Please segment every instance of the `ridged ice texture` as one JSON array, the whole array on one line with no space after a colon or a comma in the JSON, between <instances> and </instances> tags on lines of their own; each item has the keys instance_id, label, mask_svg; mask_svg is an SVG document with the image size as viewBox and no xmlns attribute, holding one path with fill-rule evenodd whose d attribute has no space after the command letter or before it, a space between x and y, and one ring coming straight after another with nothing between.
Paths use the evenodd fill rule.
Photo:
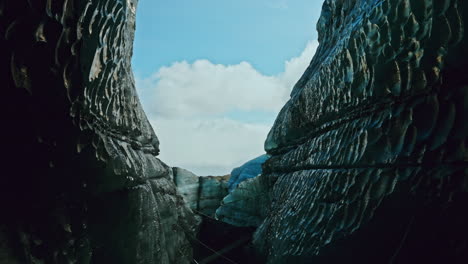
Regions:
<instances>
[{"instance_id":1,"label":"ridged ice texture","mask_svg":"<svg viewBox=\"0 0 468 264\"><path fill-rule=\"evenodd\" d=\"M219 206L216 210L215 217L220 221L239 227L258 227L265 218L268 213L268 205L271 200L270 194L267 188L268 184L264 183L265 177L258 175L260 176L245 179L241 182L227 195L223 198Z\"/></svg>"},{"instance_id":2,"label":"ridged ice texture","mask_svg":"<svg viewBox=\"0 0 468 264\"><path fill-rule=\"evenodd\" d=\"M173 170L174 181L180 194L181 194L189 207L195 212L201 215L213 218L216 210L220 205L221 201L228 193L228 183L229 175L223 176L198 176L185 169L174 167Z\"/></svg>"},{"instance_id":3,"label":"ridged ice texture","mask_svg":"<svg viewBox=\"0 0 468 264\"><path fill-rule=\"evenodd\" d=\"M190 240L195 234L197 220L176 190L171 169L156 157L159 152L159 143L142 109L136 93L130 62L132 54L137 0L0 0L0 77L4 90L4 121L7 126L4 146L6 174L4 172L0 199L6 214L0 222L2 252L23 263L190 263L192 254Z\"/></svg>"},{"instance_id":4,"label":"ridged ice texture","mask_svg":"<svg viewBox=\"0 0 468 264\"><path fill-rule=\"evenodd\" d=\"M379 226L380 233L368 234L368 239L385 246L386 229L398 223L373 220L374 214L388 211L403 217L407 212L383 203L395 199L404 207L407 202L414 210L428 207L437 215L466 198L468 175L468 114L467 43L465 28L468 17L468 6L465 0L326 0L317 26L320 45L310 65L291 93L291 98L280 112L265 142L265 148L272 157L264 165L264 177L268 178L271 201L268 215L255 234L254 243L270 263L284 263L292 260L305 263L319 257L325 247L330 248L357 232L355 237L366 238L358 231L368 225ZM400 246L392 244L385 252L393 252L395 258L402 257L401 261L407 261L406 247L419 243L423 249L426 245L424 239L401 232L393 235L405 238ZM460 207L459 215L446 218L438 228L426 232L435 234L451 222L468 220ZM425 250L427 259L439 254L454 258L460 251L448 253L443 248L438 251ZM447 244L452 243L466 251L466 237L458 240L448 234ZM392 261L384 253L376 261ZM356 261L360 256L365 263L365 256L355 252ZM415 223L424 223L423 219L417 215ZM332 255L338 256L344 252L337 249ZM414 250L415 257L422 252ZM412 242L404 244L406 238Z\"/></svg>"}]
</instances>

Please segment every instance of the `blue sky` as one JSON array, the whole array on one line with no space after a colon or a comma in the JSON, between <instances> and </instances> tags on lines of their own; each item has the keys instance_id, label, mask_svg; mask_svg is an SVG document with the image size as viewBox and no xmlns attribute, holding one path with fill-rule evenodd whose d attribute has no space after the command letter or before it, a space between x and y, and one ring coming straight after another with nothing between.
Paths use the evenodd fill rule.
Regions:
<instances>
[{"instance_id":1,"label":"blue sky","mask_svg":"<svg viewBox=\"0 0 468 264\"><path fill-rule=\"evenodd\" d=\"M283 62L301 53L308 41L317 38L315 25L321 10L322 1L316 0L172 0L140 0L138 7L137 28L133 61L134 70L138 76L147 76L160 67L169 65L176 61L186 60L191 62L197 59L207 59L214 63L227 64L236 64L242 61L249 61L256 69L265 74L277 74L283 70Z\"/></svg>"},{"instance_id":2,"label":"blue sky","mask_svg":"<svg viewBox=\"0 0 468 264\"><path fill-rule=\"evenodd\" d=\"M287 100L291 89L311 60L317 45L316 25L323 1L318 0L140 0L137 13L137 29L132 63L137 82L137 88L144 108L161 142L161 159L170 165L183 167L201 175L217 175L229 173L232 168L262 153L264 140L278 112Z\"/></svg>"}]
</instances>

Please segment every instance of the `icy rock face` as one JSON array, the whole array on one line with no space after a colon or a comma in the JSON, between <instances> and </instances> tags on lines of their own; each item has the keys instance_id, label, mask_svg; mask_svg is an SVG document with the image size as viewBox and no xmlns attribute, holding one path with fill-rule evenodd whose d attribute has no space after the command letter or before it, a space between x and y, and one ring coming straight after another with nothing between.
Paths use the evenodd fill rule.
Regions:
<instances>
[{"instance_id":1,"label":"icy rock face","mask_svg":"<svg viewBox=\"0 0 468 264\"><path fill-rule=\"evenodd\" d=\"M232 170L230 178L228 184L230 192L234 190L240 183L248 179L253 178L257 176L262 173L262 164L270 157L265 154L247 162L241 166L236 168Z\"/></svg>"},{"instance_id":2,"label":"icy rock face","mask_svg":"<svg viewBox=\"0 0 468 264\"><path fill-rule=\"evenodd\" d=\"M271 201L267 216L255 233L254 244L269 263L344 263L351 259L357 263L412 263L417 262L438 263L442 262L459 263L468 261L468 236L466 206L468 202L468 121L468 59L465 29L468 18L468 2L460 0L325 0L318 26L320 46L310 65L291 93L291 97L278 116L265 143L265 148L272 157L264 164L263 181L270 193Z\"/></svg>"},{"instance_id":3,"label":"icy rock face","mask_svg":"<svg viewBox=\"0 0 468 264\"><path fill-rule=\"evenodd\" d=\"M195 233L197 219L177 192L172 175L172 169L158 159L159 143L140 105L136 92L130 64L135 26L136 0L58 0L54 1L0 0L0 75L6 100L3 104L4 122L8 125L3 146L6 172L2 173L1 201L4 214L0 220L1 242L2 262L13 263L190 263L192 254L191 240Z\"/></svg>"},{"instance_id":4,"label":"icy rock face","mask_svg":"<svg viewBox=\"0 0 468 264\"><path fill-rule=\"evenodd\" d=\"M174 181L180 194L183 196L186 202L192 210L206 216L213 217L216 209L220 206L221 200L228 194L227 183L230 175L222 176L198 176L185 169L175 167L173 169Z\"/></svg>"},{"instance_id":5,"label":"icy rock face","mask_svg":"<svg viewBox=\"0 0 468 264\"><path fill-rule=\"evenodd\" d=\"M267 187L269 185L263 182L268 179L259 174L257 177L247 179L243 181L231 192L223 199L220 206L216 211L216 219L229 224L239 227L258 227L266 217L269 209L267 205L271 203L270 193Z\"/></svg>"},{"instance_id":6,"label":"icy rock face","mask_svg":"<svg viewBox=\"0 0 468 264\"><path fill-rule=\"evenodd\" d=\"M239 227L258 227L264 219L267 213L268 207L264 205L270 204L270 198L267 186L264 182L266 178L261 176L263 163L269 158L269 155L264 154L243 164L243 165L232 170L228 184L229 188L229 193L222 201L215 215L217 219L226 223Z\"/></svg>"},{"instance_id":7,"label":"icy rock face","mask_svg":"<svg viewBox=\"0 0 468 264\"><path fill-rule=\"evenodd\" d=\"M199 198L198 205L199 211L208 216L213 217L215 214L216 209L220 206L222 200L228 193L227 183L229 178L229 175L225 176L204 176L200 177L199 194Z\"/></svg>"},{"instance_id":8,"label":"icy rock face","mask_svg":"<svg viewBox=\"0 0 468 264\"><path fill-rule=\"evenodd\" d=\"M199 191L199 177L191 172L182 168L174 167L173 172L174 182L178 190L183 197L187 204L191 209L198 209Z\"/></svg>"}]
</instances>

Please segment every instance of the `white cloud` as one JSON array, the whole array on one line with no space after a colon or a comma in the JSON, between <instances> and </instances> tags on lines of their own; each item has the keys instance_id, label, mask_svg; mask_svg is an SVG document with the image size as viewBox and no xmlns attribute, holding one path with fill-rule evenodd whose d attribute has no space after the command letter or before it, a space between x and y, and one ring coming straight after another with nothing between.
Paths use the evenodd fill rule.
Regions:
<instances>
[{"instance_id":1,"label":"white cloud","mask_svg":"<svg viewBox=\"0 0 468 264\"><path fill-rule=\"evenodd\" d=\"M253 124L242 120L230 120L225 117L228 113L239 111L246 113L253 112L262 112L276 115L281 108L289 98L290 91L307 67L318 45L317 41L310 41L300 56L291 59L285 62L285 71L275 76L263 75L254 68L247 62L242 62L236 65L228 65L214 64L206 60L198 60L191 64L187 62L175 62L170 66L161 68L149 78L137 80L137 87L144 107L161 142L161 159L173 166L183 167L201 175L229 173L231 169L254 157L263 153L263 143L272 124L258 123Z\"/></svg>"},{"instance_id":2,"label":"white cloud","mask_svg":"<svg viewBox=\"0 0 468 264\"><path fill-rule=\"evenodd\" d=\"M228 66L212 63L206 60L199 60L191 64L184 61L175 63L168 67L163 67L149 79L144 84L152 87L151 92L153 107L151 111L158 115L175 117L180 116L191 116L210 115L214 113L224 113L236 109L246 111L258 110L265 111L278 111L288 94L288 90L276 76L264 76L257 71L247 62Z\"/></svg>"},{"instance_id":3,"label":"white cloud","mask_svg":"<svg viewBox=\"0 0 468 264\"><path fill-rule=\"evenodd\" d=\"M281 75L280 73L280 78L285 86L286 86L291 90L292 88L302 75L306 69L309 65L312 58L315 53L318 46L318 41L310 41L307 45L303 52L302 52L300 56L291 59L285 62L285 70Z\"/></svg>"},{"instance_id":4,"label":"white cloud","mask_svg":"<svg viewBox=\"0 0 468 264\"><path fill-rule=\"evenodd\" d=\"M223 118L203 119L199 119L195 118L187 119L182 118L178 119L154 118L151 122L161 142L161 159L171 165L186 168L200 175L223 175L229 173L231 169L242 164L251 158L255 157L263 153L263 142L270 128L268 125L256 124L248 124Z\"/></svg>"}]
</instances>

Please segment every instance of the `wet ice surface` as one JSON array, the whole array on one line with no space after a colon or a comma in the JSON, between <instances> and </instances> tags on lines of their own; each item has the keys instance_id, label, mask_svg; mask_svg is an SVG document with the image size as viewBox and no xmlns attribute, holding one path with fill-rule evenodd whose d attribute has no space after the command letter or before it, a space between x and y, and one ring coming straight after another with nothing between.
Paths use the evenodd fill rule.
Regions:
<instances>
[{"instance_id":1,"label":"wet ice surface","mask_svg":"<svg viewBox=\"0 0 468 264\"><path fill-rule=\"evenodd\" d=\"M198 221L177 192L172 177L172 169L158 159L159 142L142 109L137 95L130 63L132 54L135 25L136 0L59 1L0 1L1 78L5 82L10 100L6 106L13 125L6 148L12 155L10 165L16 172L5 180L12 185L1 190L11 214L1 222L8 226L16 252L22 252L20 258L29 263L190 263L192 255L192 247L189 241L194 235ZM20 166L18 156L25 155L25 149L28 153ZM23 186L13 195L11 186ZM7 197L23 197L15 201Z\"/></svg>"},{"instance_id":2,"label":"wet ice surface","mask_svg":"<svg viewBox=\"0 0 468 264\"><path fill-rule=\"evenodd\" d=\"M434 232L436 239L405 230L419 230L410 224L425 226L424 221L431 222L447 207L456 206L466 200L468 155L466 149L468 102L468 81L464 73L468 56L462 47L466 45L464 30L468 6L462 1L411 1L407 0L357 1L326 1L318 25L320 45L308 69L294 88L290 99L280 113L265 143L265 147L272 156L264 165L263 182L270 198L265 200L269 210L254 237L254 243L270 263L321 261L343 261L352 254L344 250L352 245L375 246L372 255L355 247L355 259L365 262L388 262L391 257L395 260L406 261L423 256L432 262L438 259L454 259L466 256L443 244L450 239L460 239L458 246L466 248L466 238L459 234L446 235L451 225L458 226L464 235L467 230L459 225L456 219L465 217L461 210L444 219L440 227L428 232ZM329 258L320 258L322 251L326 253ZM370 227L379 227L376 232L370 232ZM414 247L419 243L426 251ZM397 215L386 220L384 215ZM243 196L258 194L254 191ZM402 204L400 209L392 203Z\"/></svg>"}]
</instances>

